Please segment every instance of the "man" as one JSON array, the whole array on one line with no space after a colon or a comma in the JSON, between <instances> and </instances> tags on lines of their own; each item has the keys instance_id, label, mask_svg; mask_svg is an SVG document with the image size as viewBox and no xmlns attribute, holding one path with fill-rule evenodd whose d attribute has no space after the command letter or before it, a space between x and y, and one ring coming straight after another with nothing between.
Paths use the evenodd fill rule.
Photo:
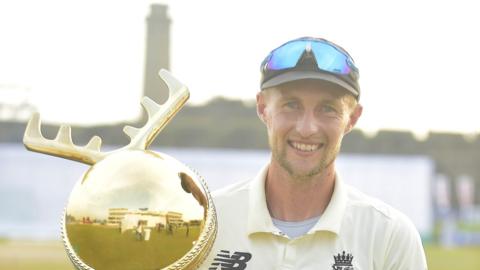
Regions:
<instances>
[{"instance_id":1,"label":"man","mask_svg":"<svg viewBox=\"0 0 480 270\"><path fill-rule=\"evenodd\" d=\"M362 107L358 102L360 95L358 80L358 70L349 54L339 46L324 39L306 37L290 41L272 51L261 64L261 92L257 94L257 108L258 116L267 128L269 143L272 152L270 161L252 181L236 184L216 192L214 196L218 219L218 233L213 249L201 269L337 269L350 270L427 269L426 262L419 234L409 220L405 216L386 204L365 195L344 183L335 169L335 160L339 152L343 136L350 132L362 113Z\"/></svg>"}]
</instances>

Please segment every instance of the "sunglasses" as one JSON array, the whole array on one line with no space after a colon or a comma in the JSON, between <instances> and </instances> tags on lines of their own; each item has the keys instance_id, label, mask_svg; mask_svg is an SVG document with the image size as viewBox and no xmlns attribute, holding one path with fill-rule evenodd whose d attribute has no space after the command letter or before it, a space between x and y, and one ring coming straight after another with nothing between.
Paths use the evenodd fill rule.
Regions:
<instances>
[{"instance_id":1,"label":"sunglasses","mask_svg":"<svg viewBox=\"0 0 480 270\"><path fill-rule=\"evenodd\" d=\"M262 72L275 71L280 71L288 69L295 68L305 53L314 57L317 66L320 70L341 75L350 75L355 79L358 70L355 66L352 58L347 52L338 46L326 40L318 38L306 37L287 42L271 52L263 62L261 66Z\"/></svg>"}]
</instances>

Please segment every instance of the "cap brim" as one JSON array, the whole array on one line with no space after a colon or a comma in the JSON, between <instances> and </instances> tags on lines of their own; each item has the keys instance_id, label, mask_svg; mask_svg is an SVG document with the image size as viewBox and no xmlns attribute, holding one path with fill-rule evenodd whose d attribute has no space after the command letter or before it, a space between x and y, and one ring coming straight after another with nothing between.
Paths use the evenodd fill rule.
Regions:
<instances>
[{"instance_id":1,"label":"cap brim","mask_svg":"<svg viewBox=\"0 0 480 270\"><path fill-rule=\"evenodd\" d=\"M277 76L265 82L261 86L262 91L267 88L273 87L289 82L306 79L316 79L330 82L338 85L350 92L356 97L358 97L360 93L350 85L342 80L331 74L315 72L313 71L288 71Z\"/></svg>"}]
</instances>

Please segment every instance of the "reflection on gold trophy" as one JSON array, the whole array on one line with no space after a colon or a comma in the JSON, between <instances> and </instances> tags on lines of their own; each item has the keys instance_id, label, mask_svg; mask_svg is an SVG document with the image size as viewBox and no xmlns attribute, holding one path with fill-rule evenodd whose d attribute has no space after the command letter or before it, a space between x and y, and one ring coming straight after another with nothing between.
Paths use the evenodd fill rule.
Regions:
<instances>
[{"instance_id":1,"label":"reflection on gold trophy","mask_svg":"<svg viewBox=\"0 0 480 270\"><path fill-rule=\"evenodd\" d=\"M101 139L95 135L85 147L73 145L70 126L61 126L56 138L52 140L45 139L41 134L39 114L34 114L28 123L24 138L25 147L30 150L82 162L91 166L76 184L70 196L62 222L62 235L67 254L77 269L93 269L97 270L112 269L119 270L126 269L196 269L205 259L213 244L217 229L215 209L209 192L203 179L183 164L168 155L151 151L147 149L157 135L162 129L182 107L189 97L189 90L166 71L161 69L160 75L169 87L169 98L165 104L159 105L145 96L141 102L148 114L148 122L141 128L126 126L123 131L132 139L126 147L110 152L100 152Z\"/></svg>"}]
</instances>

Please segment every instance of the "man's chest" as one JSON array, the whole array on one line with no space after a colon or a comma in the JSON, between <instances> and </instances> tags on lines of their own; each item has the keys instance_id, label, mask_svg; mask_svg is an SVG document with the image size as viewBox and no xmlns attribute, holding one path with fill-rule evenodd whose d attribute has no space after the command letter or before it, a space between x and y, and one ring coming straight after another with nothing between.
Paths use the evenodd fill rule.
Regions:
<instances>
[{"instance_id":1,"label":"man's chest","mask_svg":"<svg viewBox=\"0 0 480 270\"><path fill-rule=\"evenodd\" d=\"M348 243L340 238L327 235L309 235L293 240L280 236L270 234L254 235L246 239L240 239L236 237L236 244L228 239L218 239L213 248L209 256L200 269L217 270L223 270L234 269L238 270L245 269L305 269L305 270L316 269L353 270L378 269L374 264L374 260L371 255L365 247L354 243Z\"/></svg>"}]
</instances>

